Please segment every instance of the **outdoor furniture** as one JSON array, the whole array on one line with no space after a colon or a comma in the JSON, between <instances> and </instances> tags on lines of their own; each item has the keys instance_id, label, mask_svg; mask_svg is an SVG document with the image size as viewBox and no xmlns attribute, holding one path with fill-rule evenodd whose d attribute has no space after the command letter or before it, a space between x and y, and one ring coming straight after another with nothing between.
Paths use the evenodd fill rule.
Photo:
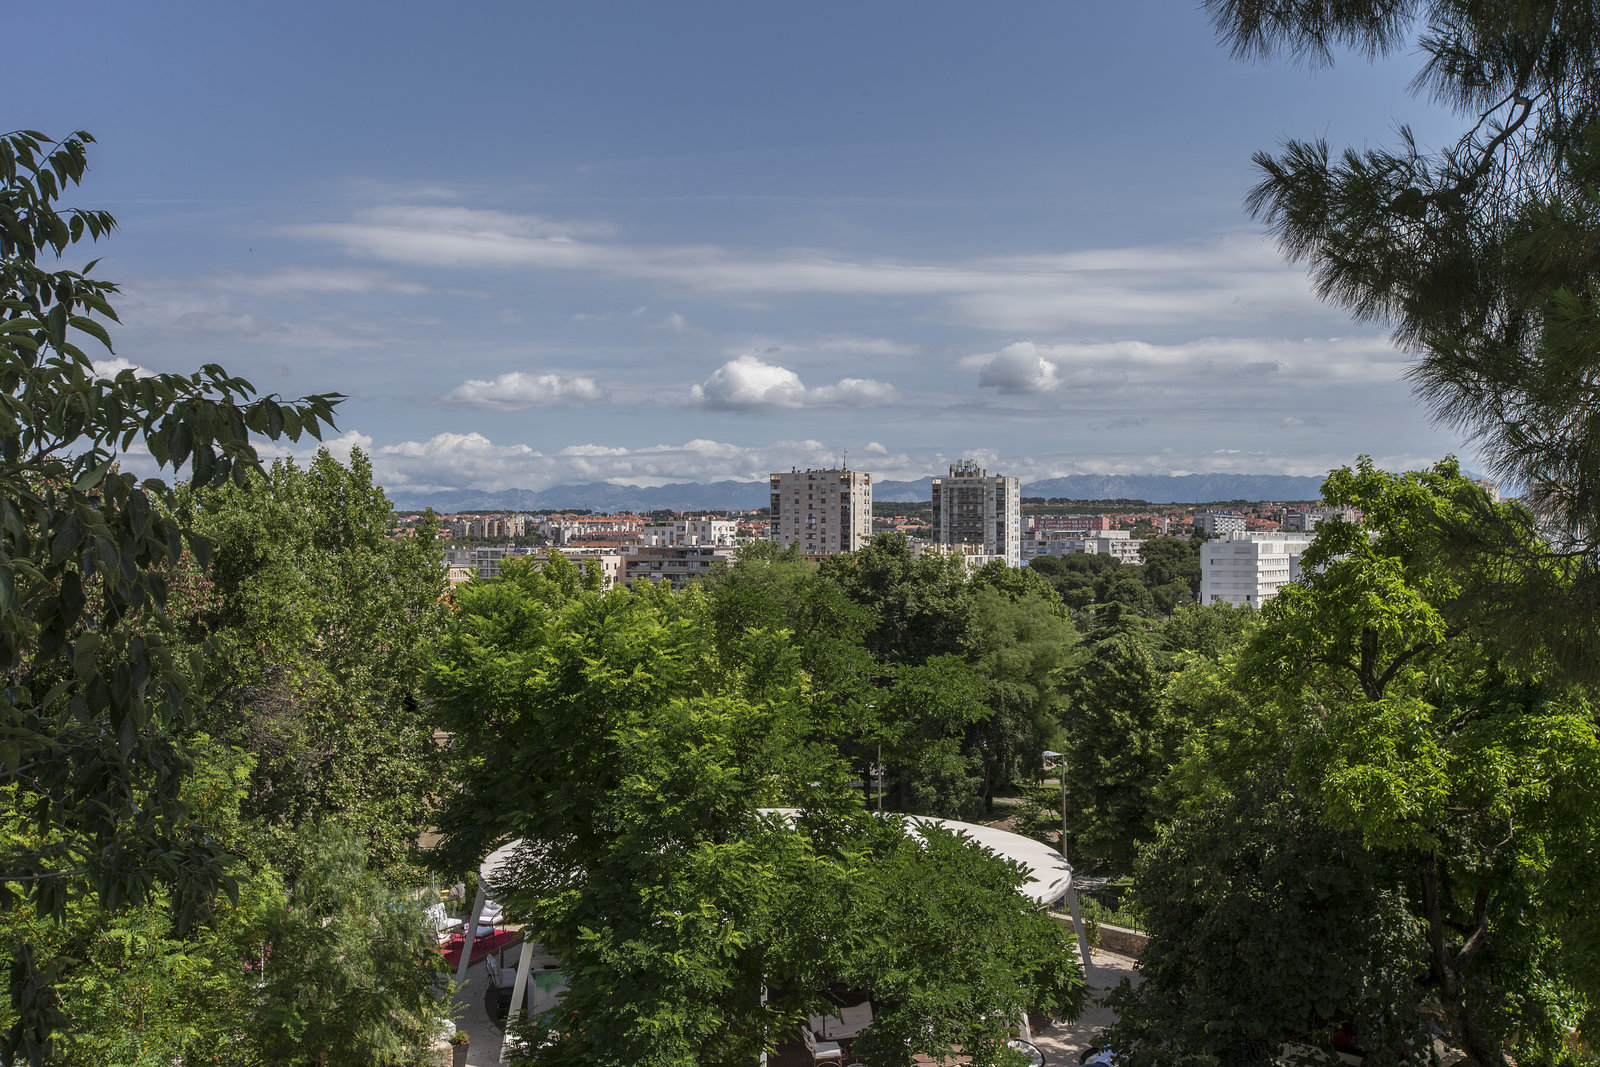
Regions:
<instances>
[{"instance_id":1,"label":"outdoor furniture","mask_svg":"<svg viewBox=\"0 0 1600 1067\"><path fill-rule=\"evenodd\" d=\"M491 1021L499 1022L507 1016L513 994L516 975L515 969L502 967L495 954L490 953L486 960L488 981L485 993L485 1010Z\"/></svg>"},{"instance_id":2,"label":"outdoor furniture","mask_svg":"<svg viewBox=\"0 0 1600 1067\"><path fill-rule=\"evenodd\" d=\"M465 923L461 920L448 916L442 903L432 905L426 909L426 915L429 923L435 928L439 945L447 944L458 935L464 936Z\"/></svg>"},{"instance_id":3,"label":"outdoor furniture","mask_svg":"<svg viewBox=\"0 0 1600 1067\"><path fill-rule=\"evenodd\" d=\"M813 1063L829 1060L837 1061L842 1064L843 1060L843 1050L841 1045L832 1041L818 1041L810 1026L802 1027L802 1039L807 1049L811 1054Z\"/></svg>"},{"instance_id":4,"label":"outdoor furniture","mask_svg":"<svg viewBox=\"0 0 1600 1067\"><path fill-rule=\"evenodd\" d=\"M870 1001L863 1001L862 1003L842 1008L833 1019L837 1019L839 1025L836 1029L830 1026L830 1031L823 1036L846 1038L855 1037L873 1022L873 1014Z\"/></svg>"},{"instance_id":5,"label":"outdoor furniture","mask_svg":"<svg viewBox=\"0 0 1600 1067\"><path fill-rule=\"evenodd\" d=\"M853 1038L872 1023L873 1017L870 1001L866 1001L859 1004L840 1008L833 1014L822 1016L808 1016L808 1023L811 1029L824 1039L837 1040Z\"/></svg>"},{"instance_id":6,"label":"outdoor furniture","mask_svg":"<svg viewBox=\"0 0 1600 1067\"><path fill-rule=\"evenodd\" d=\"M479 924L475 930L475 938L491 936L498 932L498 928L501 924L504 916L503 908L498 902L487 898L478 920Z\"/></svg>"}]
</instances>

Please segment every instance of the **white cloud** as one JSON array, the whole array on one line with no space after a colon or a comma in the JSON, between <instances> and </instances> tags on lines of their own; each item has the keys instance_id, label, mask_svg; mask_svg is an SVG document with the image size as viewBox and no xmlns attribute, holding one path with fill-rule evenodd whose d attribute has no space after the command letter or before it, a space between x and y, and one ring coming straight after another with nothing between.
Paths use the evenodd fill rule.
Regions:
<instances>
[{"instance_id":1,"label":"white cloud","mask_svg":"<svg viewBox=\"0 0 1600 1067\"><path fill-rule=\"evenodd\" d=\"M210 279L209 284L214 288L262 297L302 293L346 293L395 292L410 295L422 294L429 291L426 286L381 272L349 268L340 269L292 267L262 275L227 274Z\"/></svg>"},{"instance_id":2,"label":"white cloud","mask_svg":"<svg viewBox=\"0 0 1600 1067\"><path fill-rule=\"evenodd\" d=\"M544 489L554 485L600 481L649 486L680 482L709 482L721 480L764 481L771 471L798 467L837 465L842 449L814 440L786 440L752 448L698 438L679 445L662 444L638 447L585 444L567 446L551 454L520 444L501 445L478 433L444 433L423 441L409 441L375 448L373 462L381 483L393 490L427 491L457 488L505 489L510 488ZM890 457L890 462L908 463L907 457Z\"/></svg>"},{"instance_id":3,"label":"white cloud","mask_svg":"<svg viewBox=\"0 0 1600 1067\"><path fill-rule=\"evenodd\" d=\"M942 299L965 324L1011 331L1228 321L1256 322L1283 311L1325 316L1302 270L1286 264L1263 236L1248 233L1190 245L1103 249L1051 255L998 256L946 262L859 258L815 249L743 250L713 245L642 245L605 240L609 226L454 207L394 206L374 209L351 221L307 224L289 228L296 235L340 244L351 254L388 262L427 266L585 271L617 278L667 283L695 293L741 300L760 295L839 294L859 296L918 296Z\"/></svg>"},{"instance_id":4,"label":"white cloud","mask_svg":"<svg viewBox=\"0 0 1600 1067\"><path fill-rule=\"evenodd\" d=\"M705 382L692 387L689 399L690 406L727 411L751 411L819 406L865 407L889 403L899 395L890 383L869 379L845 378L832 385L807 388L794 370L763 362L757 356L743 355L722 365Z\"/></svg>"},{"instance_id":5,"label":"white cloud","mask_svg":"<svg viewBox=\"0 0 1600 1067\"><path fill-rule=\"evenodd\" d=\"M340 463L348 464L352 450L358 448L371 457L373 453L373 438L354 430L348 430L336 437L320 441L308 435L303 435L297 443L284 438L275 442L261 437L253 439L252 444L263 463L270 463L273 459L288 458L301 465L309 463L321 449L325 449Z\"/></svg>"},{"instance_id":6,"label":"white cloud","mask_svg":"<svg viewBox=\"0 0 1600 1067\"><path fill-rule=\"evenodd\" d=\"M442 433L429 439L371 447L370 439L352 432L344 437L369 452L380 484L392 491L426 492L447 489L546 489L555 485L594 482L642 486L727 480L763 482L772 471L837 466L847 446L855 468L871 472L876 484L888 480L912 481L945 471L953 457L937 452L887 454L867 444L792 439L751 447L698 438L679 445L618 446L593 443L568 446L549 454L523 444L498 444L480 433ZM1274 449L1226 449L1192 457L1169 449L1088 455L1081 452L1014 455L983 448L961 451L988 469L1019 477L1026 483L1073 474L1155 474L1222 473L1323 475L1331 468L1353 462L1356 456L1335 450L1300 455ZM1379 462L1387 469L1416 469L1440 458L1420 453L1385 457ZM296 451L308 456L314 449Z\"/></svg>"},{"instance_id":7,"label":"white cloud","mask_svg":"<svg viewBox=\"0 0 1600 1067\"><path fill-rule=\"evenodd\" d=\"M873 379L843 378L836 385L816 387L808 391L807 400L808 404L860 407L876 406L893 402L899 395L890 383Z\"/></svg>"},{"instance_id":8,"label":"white cloud","mask_svg":"<svg viewBox=\"0 0 1600 1067\"><path fill-rule=\"evenodd\" d=\"M1047 392L1059 387L1058 363L1039 354L1038 346L1030 342L1015 342L993 354L982 366L979 373L979 387L990 387L1009 394L1029 394Z\"/></svg>"},{"instance_id":9,"label":"white cloud","mask_svg":"<svg viewBox=\"0 0 1600 1067\"><path fill-rule=\"evenodd\" d=\"M93 373L100 378L113 379L124 370L131 370L137 378L151 377L155 373L122 357L117 357L110 359L93 361L92 366Z\"/></svg>"},{"instance_id":10,"label":"white cloud","mask_svg":"<svg viewBox=\"0 0 1600 1067\"><path fill-rule=\"evenodd\" d=\"M1151 401L1158 390L1237 392L1249 388L1298 389L1332 384L1383 385L1400 383L1407 359L1382 337L1289 340L1265 338L1208 338L1180 344L1162 345L1133 341L1048 345L1022 340L996 351L963 357L955 365L978 372L978 386L1011 395L1047 395L1088 388L1109 389L1137 388Z\"/></svg>"},{"instance_id":11,"label":"white cloud","mask_svg":"<svg viewBox=\"0 0 1600 1067\"><path fill-rule=\"evenodd\" d=\"M809 344L797 343L793 347L818 351L879 356L905 356L916 355L920 350L918 346L888 339L847 336L825 337Z\"/></svg>"},{"instance_id":12,"label":"white cloud","mask_svg":"<svg viewBox=\"0 0 1600 1067\"><path fill-rule=\"evenodd\" d=\"M509 372L492 379L469 379L444 395L443 400L448 406L494 411L519 411L537 407L570 406L596 402L605 399L605 392L593 379L586 377L565 377L555 374L532 375L521 372Z\"/></svg>"},{"instance_id":13,"label":"white cloud","mask_svg":"<svg viewBox=\"0 0 1600 1067\"><path fill-rule=\"evenodd\" d=\"M681 313L673 312L663 320L662 327L672 332L679 333L685 332L689 327L689 323Z\"/></svg>"}]
</instances>

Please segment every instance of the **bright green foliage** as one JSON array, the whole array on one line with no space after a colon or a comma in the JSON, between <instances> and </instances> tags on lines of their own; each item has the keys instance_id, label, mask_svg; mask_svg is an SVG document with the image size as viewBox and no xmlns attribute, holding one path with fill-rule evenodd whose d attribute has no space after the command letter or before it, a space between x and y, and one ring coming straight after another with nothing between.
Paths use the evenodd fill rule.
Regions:
<instances>
[{"instance_id":1,"label":"bright green foliage","mask_svg":"<svg viewBox=\"0 0 1600 1067\"><path fill-rule=\"evenodd\" d=\"M1120 1019L1102 1039L1125 1053L1117 1061L1137 1067L1248 1067L1273 1064L1288 1041L1330 1053L1330 1027L1353 1022L1357 1046L1375 1051L1372 1065L1401 1062L1404 1045L1426 1050L1427 1032L1412 976L1424 968L1418 924L1408 909L1406 881L1349 833L1328 829L1284 783L1280 769L1267 766L1229 795L1168 826L1137 867L1138 901L1152 941L1140 958L1141 986L1123 986L1111 999Z\"/></svg>"},{"instance_id":2,"label":"bright green foliage","mask_svg":"<svg viewBox=\"0 0 1600 1067\"><path fill-rule=\"evenodd\" d=\"M838 585L818 573L817 567L799 555L798 545L781 548L772 542L757 542L740 548L737 559L699 583L709 602L708 608L724 658L755 663L742 654L746 641L763 642L768 631L787 630L809 679L804 694L815 726L836 739L856 732L864 740L873 718L866 706L875 703L873 687L881 668L864 647L865 634L873 623L869 611L845 595Z\"/></svg>"},{"instance_id":3,"label":"bright green foliage","mask_svg":"<svg viewBox=\"0 0 1600 1067\"><path fill-rule=\"evenodd\" d=\"M974 671L985 680L988 714L969 725L966 744L982 774L982 796L991 811L995 788L1023 775L1033 777L1040 755L1060 731L1062 706L1061 677L1076 649L1077 634L1052 588L1035 577L1044 588L1028 587L1013 595L979 584L972 597L974 626L966 648Z\"/></svg>"},{"instance_id":4,"label":"bright green foliage","mask_svg":"<svg viewBox=\"0 0 1600 1067\"><path fill-rule=\"evenodd\" d=\"M145 900L158 888L169 895L180 926L204 911L225 879L217 855L178 797L186 761L169 736L183 721L185 685L161 636L167 573L187 548L204 550L164 509L165 485L116 472L117 458L140 442L161 466L187 467L190 484L209 485L244 476L257 465L249 434L296 439L329 423L336 397L320 396L285 405L211 364L194 375L100 378L79 342L84 336L109 349L112 285L72 270L47 271L37 260L64 254L84 236L97 240L115 226L106 213L55 209L58 196L84 176L88 135L80 133L54 145L40 133L0 135L0 666L7 678L0 704L0 790L13 790L18 811L26 812L28 833L0 848L0 910L24 900L43 914L63 916L74 893L92 892L107 909ZM39 1060L62 1021L50 990L52 966L24 942L9 952L10 988L22 1015L0 1041L0 1054Z\"/></svg>"},{"instance_id":5,"label":"bright green foliage","mask_svg":"<svg viewBox=\"0 0 1600 1067\"><path fill-rule=\"evenodd\" d=\"M904 534L880 534L859 551L823 560L820 573L837 584L851 599L872 612L874 622L866 637L866 647L884 663L922 663L937 655L960 653L971 622L966 598L967 584L963 563L957 557L942 554L914 555Z\"/></svg>"},{"instance_id":6,"label":"bright green foliage","mask_svg":"<svg viewBox=\"0 0 1600 1067\"><path fill-rule=\"evenodd\" d=\"M1169 651L1191 653L1214 660L1237 646L1256 619L1255 611L1222 602L1209 605L1193 604L1179 607L1158 626L1161 642Z\"/></svg>"},{"instance_id":7,"label":"bright green foliage","mask_svg":"<svg viewBox=\"0 0 1600 1067\"><path fill-rule=\"evenodd\" d=\"M968 1018L960 1038L978 1043L989 1024L967 1013L975 987L998 1006L1075 1006L1075 978L1059 937L1041 941L1042 922L1013 891L1015 873L993 860L948 847L916 860L863 813L839 750L817 736L802 695L808 680L786 631L744 630L737 661L723 656L710 618L715 609L697 589L604 593L579 581L573 567L555 559L538 571L512 563L499 581L465 587L431 676L434 696L455 732L463 787L440 815L450 863L465 868L508 839L522 839L528 847L495 891L563 962L569 983L560 1018L548 1021L560 1062L595 1064L747 1064L821 1002L822 987L839 980L879 983L888 997L911 977L929 1000L885 1009L885 1028L908 1029L908 1013L936 1005L939 1020ZM958 872L972 898L961 909L961 944L1005 946L978 981L946 970L945 947L912 941L896 956L885 947L899 930L952 930L958 918L939 898L908 892L909 881L937 885ZM825 935L863 947L851 972L831 963ZM762 808L803 807L802 826ZM775 995L762 1005L763 984Z\"/></svg>"},{"instance_id":8,"label":"bright green foliage","mask_svg":"<svg viewBox=\"0 0 1600 1067\"><path fill-rule=\"evenodd\" d=\"M1600 368L1600 262L1593 253L1600 226L1600 12L1591 3L1549 0L1205 0L1221 35L1242 55L1286 53L1318 63L1342 46L1373 54L1412 50L1423 59L1414 88L1460 113L1465 129L1454 143L1429 153L1402 127L1397 148L1331 151L1325 141L1289 141L1276 153L1255 156L1262 178L1247 204L1272 227L1289 257L1308 264L1323 297L1362 319L1386 322L1415 359L1410 374L1419 394L1444 422L1470 433L1502 477L1525 489L1555 537L1543 548L1518 523L1504 529L1480 522L1462 532L1490 571L1509 563L1556 572L1558 580L1524 588L1509 582L1498 604L1513 630L1537 631L1538 643L1557 649L1562 667L1592 682L1600 656L1600 423L1594 418L1596 373Z\"/></svg>"},{"instance_id":9,"label":"bright green foliage","mask_svg":"<svg viewBox=\"0 0 1600 1067\"><path fill-rule=\"evenodd\" d=\"M1373 1014L1399 1021L1430 1011L1474 1064L1499 1066L1508 1048L1524 1063L1561 1062L1570 1025L1592 1035L1600 977L1593 950L1600 907L1600 749L1594 709L1584 692L1508 667L1497 653L1490 619L1470 627L1456 600L1473 577L1454 568L1447 551L1448 530L1462 507L1488 507L1481 494L1449 465L1397 478L1364 466L1330 476L1327 496L1362 510L1365 523L1329 525L1306 558L1308 576L1267 604L1231 679L1192 668L1180 677L1195 729L1186 742L1183 769L1173 778L1192 791L1182 806L1196 813L1234 811L1218 828L1250 850L1263 831L1237 819L1259 776L1280 767L1295 810L1337 836L1351 866L1398 879L1415 920L1403 957L1424 960L1417 979L1376 1009L1360 995L1318 1009L1319 1019L1347 1019L1370 1031ZM1211 979L1193 967L1166 970L1142 1001L1156 1014L1129 1025L1158 1027L1162 1005L1194 1004ZM1141 898L1159 910L1170 882L1195 860L1182 845L1147 857ZM1279 1024L1248 1001L1210 1002L1205 1018L1262 1034ZM1393 1063L1405 1051L1401 1031L1369 1033L1369 1050ZM1206 951L1243 952L1237 941L1209 942ZM1321 990L1303 984L1295 996L1319 998ZM1199 1051L1220 1049L1195 1037ZM1322 982L1312 966L1302 980Z\"/></svg>"},{"instance_id":10,"label":"bright green foliage","mask_svg":"<svg viewBox=\"0 0 1600 1067\"><path fill-rule=\"evenodd\" d=\"M883 757L894 786L889 802L891 809L958 818L974 818L979 810L981 784L974 763L962 742L990 715L987 680L959 655L939 655L922 664L906 664L893 671L888 686L880 692L873 720L875 728L868 741L881 741Z\"/></svg>"},{"instance_id":11,"label":"bright green foliage","mask_svg":"<svg viewBox=\"0 0 1600 1067\"><path fill-rule=\"evenodd\" d=\"M1201 540L1171 537L1147 538L1140 542L1142 578L1151 591L1157 612L1170 615L1182 606L1193 602L1199 596Z\"/></svg>"},{"instance_id":12,"label":"bright green foliage","mask_svg":"<svg viewBox=\"0 0 1600 1067\"><path fill-rule=\"evenodd\" d=\"M1161 734L1161 693L1163 678L1144 634L1128 624L1094 630L1086 639L1083 660L1067 675L1064 685L1067 709L1063 717L1066 735L1069 846L1077 862L1128 872L1139 843L1153 838L1155 813L1152 804L1155 787L1166 766L1167 747Z\"/></svg>"},{"instance_id":13,"label":"bright green foliage","mask_svg":"<svg viewBox=\"0 0 1600 1067\"><path fill-rule=\"evenodd\" d=\"M172 911L161 901L114 910L101 908L84 886L72 887L64 917L42 917L20 904L0 914L0 950L10 956L19 944L31 943L61 963L55 990L66 1021L51 1050L49 1063L86 1067L114 1064L166 1067L174 1062L224 1064L253 1062L256 1050L244 1035L253 1020L259 969L247 970L246 961L259 960L266 919L281 896L275 876L269 870L239 878L236 900L218 901L208 923L194 926L185 937L174 933ZM237 843L237 810L249 766L249 759L222 752L201 738L193 744L194 771L184 780L184 798L227 845ZM9 843L29 835L8 805L0 805L0 837ZM0 1027L18 1022L14 1008L0 1005Z\"/></svg>"},{"instance_id":14,"label":"bright green foliage","mask_svg":"<svg viewBox=\"0 0 1600 1067\"><path fill-rule=\"evenodd\" d=\"M236 899L218 901L208 922L177 933L169 906L159 901L113 911L99 907L87 892L74 893L62 919L43 918L19 906L4 914L0 943L34 942L61 962L56 988L67 1022L45 1061L63 1067L100 1067L105 1064L169 1067L176 1062L234 1067L262 1064L401 1064L415 1061L438 1031L436 986L441 961L417 903L397 895L365 868L365 847L348 831L315 824L287 844L263 850L255 827L239 815L251 776L251 758L199 737L189 744L195 770L184 780L184 799L229 850L253 856L229 869L237 883ZM301 871L291 891L266 853ZM16 1023L16 1011L0 1006L0 1026ZM0 830L7 840L22 831L14 818Z\"/></svg>"},{"instance_id":15,"label":"bright green foliage","mask_svg":"<svg viewBox=\"0 0 1600 1067\"><path fill-rule=\"evenodd\" d=\"M862 777L880 757L888 770L887 804L896 810L973 818L999 787L1037 765L1037 756L1058 727L1059 676L1075 632L1049 581L1032 572L991 564L969 577L953 556L914 556L903 535L883 535L860 552L811 566L792 550L746 549L739 561L704 584L723 657L761 663L745 655L746 640L765 641L767 631L787 630L807 676L802 689L814 735L837 745Z\"/></svg>"},{"instance_id":16,"label":"bright green foliage","mask_svg":"<svg viewBox=\"0 0 1600 1067\"><path fill-rule=\"evenodd\" d=\"M212 545L211 565L195 601L179 611L180 623L203 652L208 666L202 720L212 734L257 755L246 812L286 846L300 823L330 817L363 836L378 870L393 871L407 859L427 821L425 800L434 790L441 765L429 717L419 695L422 646L438 632L445 614L443 561L429 529L412 538L390 538L392 512L364 454L355 449L346 467L322 449L306 469L282 460L261 476L196 495L188 518Z\"/></svg>"},{"instance_id":17,"label":"bright green foliage","mask_svg":"<svg viewBox=\"0 0 1600 1067\"><path fill-rule=\"evenodd\" d=\"M919 827L920 841L905 836L898 824L854 819L845 837L836 819L811 823L813 852L793 872L795 886L785 908L781 951L792 970L790 981L812 989L834 984L873 992L875 1024L852 1044L852 1055L871 1063L906 1064L910 1053L938 1055L957 1045L977 1063L995 1062L1024 1010L1042 1010L1057 1017L1074 1018L1084 1005L1085 986L1063 927L1016 893L1017 875L940 827Z\"/></svg>"},{"instance_id":18,"label":"bright green foliage","mask_svg":"<svg viewBox=\"0 0 1600 1067\"><path fill-rule=\"evenodd\" d=\"M303 826L295 842L300 871L284 907L273 911L266 923L265 977L259 1016L249 1035L262 1049L264 1062L343 1067L428 1063L428 1049L442 1027L437 999L444 964L421 904L396 892L367 867L365 843L351 831L325 820Z\"/></svg>"},{"instance_id":19,"label":"bright green foliage","mask_svg":"<svg viewBox=\"0 0 1600 1067\"><path fill-rule=\"evenodd\" d=\"M1105 573L1119 569L1122 565L1114 556L1099 554L1075 554L1064 556L1039 556L1029 562L1028 571L1033 574L1041 575L1050 581L1065 604L1074 610L1085 611L1096 602L1096 581Z\"/></svg>"}]
</instances>

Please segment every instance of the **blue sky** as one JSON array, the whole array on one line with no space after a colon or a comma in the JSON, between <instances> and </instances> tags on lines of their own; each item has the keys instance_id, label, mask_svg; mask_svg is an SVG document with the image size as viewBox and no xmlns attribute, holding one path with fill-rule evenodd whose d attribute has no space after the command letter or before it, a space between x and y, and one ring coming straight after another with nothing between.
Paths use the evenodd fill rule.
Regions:
<instances>
[{"instance_id":1,"label":"blue sky","mask_svg":"<svg viewBox=\"0 0 1600 1067\"><path fill-rule=\"evenodd\" d=\"M2 78L15 127L94 133L90 176L75 202L113 210L121 224L97 272L123 284L117 358L164 372L216 361L272 393L343 392L341 442L365 447L391 489L528 488L595 480L642 484L742 478L839 459L884 478L920 478L965 455L1029 480L1071 473L1319 473L1364 453L1399 468L1470 450L1430 422L1403 382L1404 361L1376 330L1321 305L1239 206L1252 178L1250 154L1290 136L1326 136L1336 145L1390 142L1400 121L1436 145L1456 123L1405 92L1414 59L1319 69L1233 61L1186 0L1058 3L701 4L29 4L7 15L14 40Z\"/></svg>"}]
</instances>

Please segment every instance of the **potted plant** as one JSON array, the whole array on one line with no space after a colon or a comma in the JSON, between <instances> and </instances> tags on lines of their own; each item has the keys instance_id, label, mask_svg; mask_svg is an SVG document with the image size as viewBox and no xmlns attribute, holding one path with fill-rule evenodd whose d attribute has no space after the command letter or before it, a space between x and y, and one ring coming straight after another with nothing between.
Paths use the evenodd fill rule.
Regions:
<instances>
[{"instance_id":1,"label":"potted plant","mask_svg":"<svg viewBox=\"0 0 1600 1067\"><path fill-rule=\"evenodd\" d=\"M469 1035L464 1031L456 1030L449 1040L452 1057L452 1067L465 1067L469 1046Z\"/></svg>"}]
</instances>

